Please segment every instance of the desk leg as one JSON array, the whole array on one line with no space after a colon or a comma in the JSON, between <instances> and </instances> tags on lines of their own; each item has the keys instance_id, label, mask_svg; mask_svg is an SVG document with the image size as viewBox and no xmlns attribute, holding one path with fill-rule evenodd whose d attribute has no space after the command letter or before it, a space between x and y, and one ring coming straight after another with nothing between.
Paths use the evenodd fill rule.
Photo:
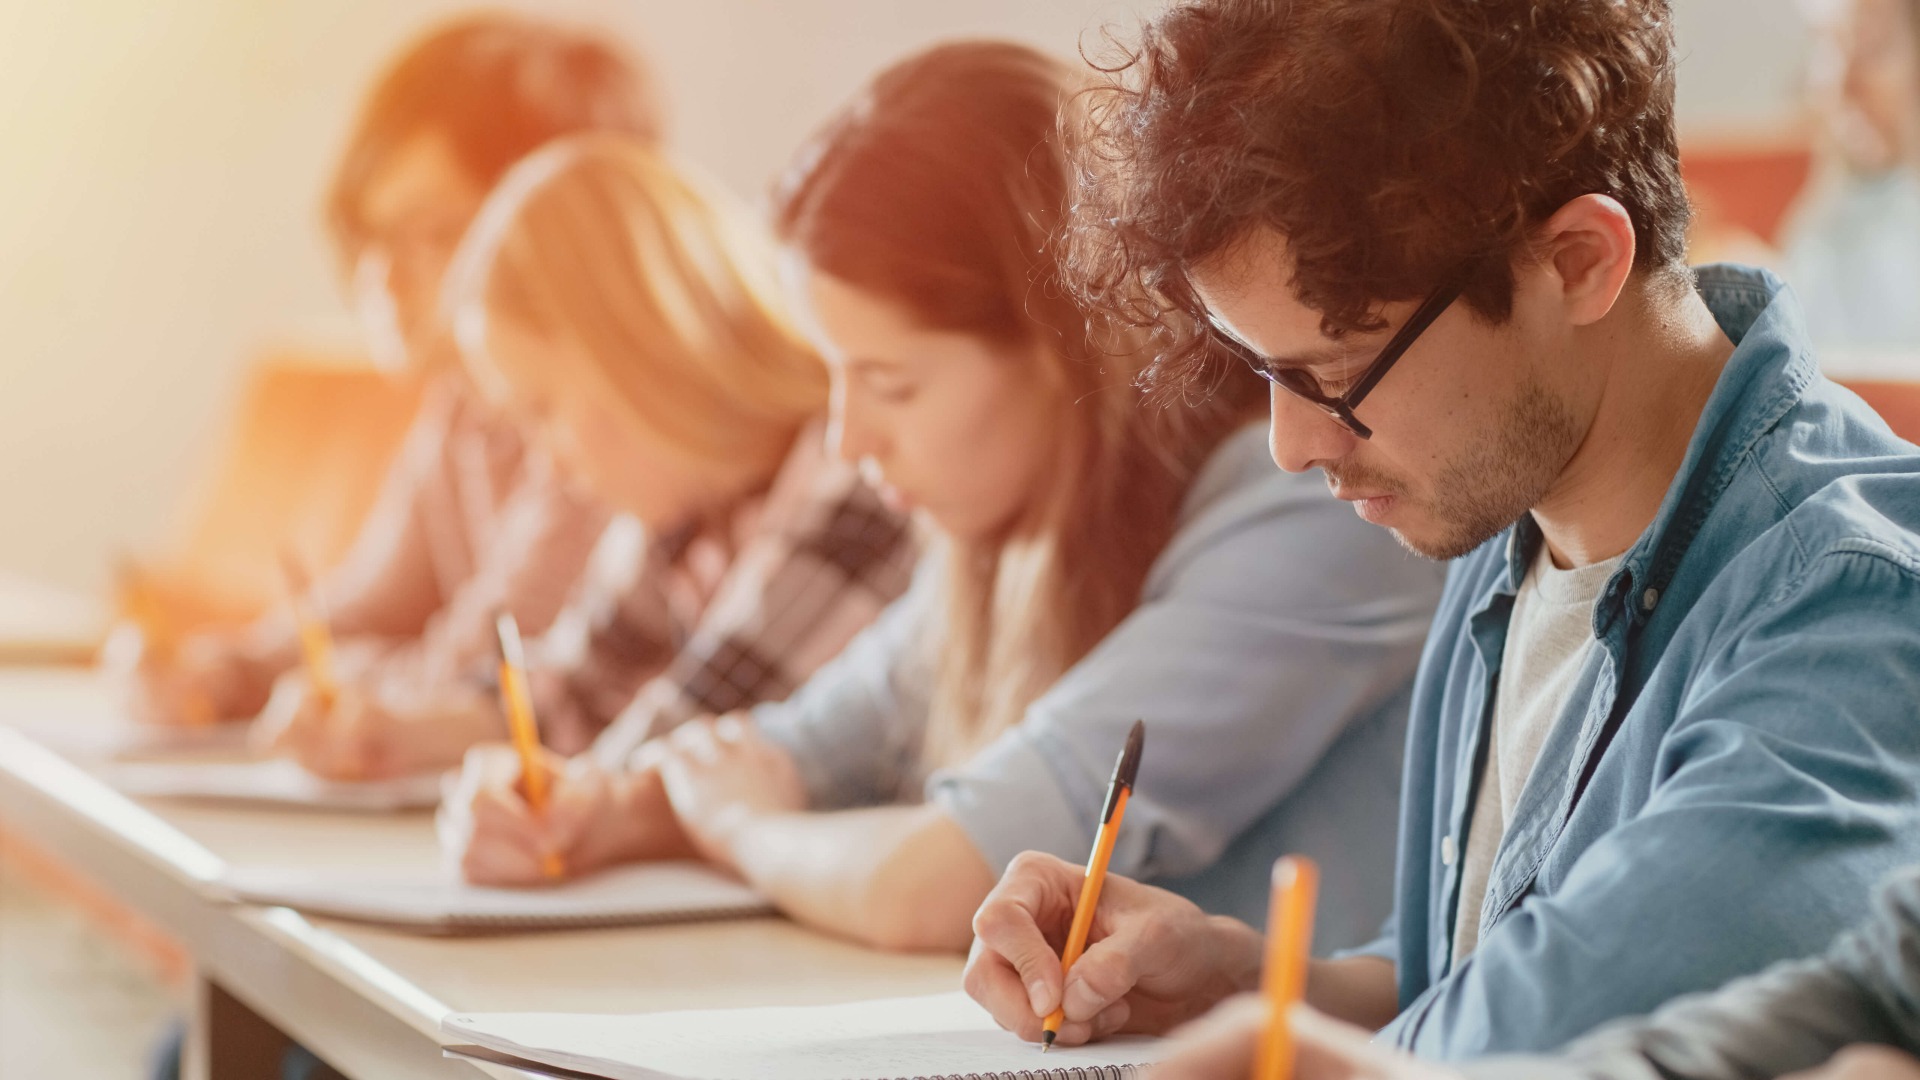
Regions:
<instances>
[{"instance_id":1,"label":"desk leg","mask_svg":"<svg viewBox=\"0 0 1920 1080\"><path fill-rule=\"evenodd\" d=\"M288 1037L199 971L194 975L190 1023L183 1058L182 1080L279 1080L282 1060L290 1044Z\"/></svg>"}]
</instances>

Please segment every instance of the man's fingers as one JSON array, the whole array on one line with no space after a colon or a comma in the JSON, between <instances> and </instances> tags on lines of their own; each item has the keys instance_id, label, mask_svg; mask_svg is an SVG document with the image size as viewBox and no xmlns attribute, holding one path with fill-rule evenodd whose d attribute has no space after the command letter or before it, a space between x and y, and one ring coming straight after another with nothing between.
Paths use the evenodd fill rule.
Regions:
<instances>
[{"instance_id":1,"label":"man's fingers","mask_svg":"<svg viewBox=\"0 0 1920 1080\"><path fill-rule=\"evenodd\" d=\"M1107 1038L1123 1030L1132 1014L1131 1004L1127 999L1122 998L1100 1012L1091 1022L1092 1036L1095 1040Z\"/></svg>"},{"instance_id":2,"label":"man's fingers","mask_svg":"<svg viewBox=\"0 0 1920 1080\"><path fill-rule=\"evenodd\" d=\"M1041 1038L1042 1016L1032 1007L1030 994L1013 968L998 955L976 941L963 977L963 989L987 1011L1001 1027L1026 1041L1036 1042Z\"/></svg>"},{"instance_id":3,"label":"man's fingers","mask_svg":"<svg viewBox=\"0 0 1920 1080\"><path fill-rule=\"evenodd\" d=\"M1135 964L1122 939L1108 938L1083 953L1066 977L1063 999L1064 1013L1069 1020L1089 1021L1133 990L1137 983Z\"/></svg>"},{"instance_id":4,"label":"man's fingers","mask_svg":"<svg viewBox=\"0 0 1920 1080\"><path fill-rule=\"evenodd\" d=\"M1060 956L1055 953L1029 911L1017 903L990 900L975 912L974 927L977 938L1012 970L1024 988L1029 1005L1036 1015L1045 1016L1059 1005L1063 979Z\"/></svg>"}]
</instances>

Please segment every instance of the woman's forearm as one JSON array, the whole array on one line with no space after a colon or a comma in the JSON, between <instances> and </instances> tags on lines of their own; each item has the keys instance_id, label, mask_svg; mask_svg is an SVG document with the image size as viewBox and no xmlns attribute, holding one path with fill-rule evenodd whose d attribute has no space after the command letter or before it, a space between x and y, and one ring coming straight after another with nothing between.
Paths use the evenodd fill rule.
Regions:
<instances>
[{"instance_id":1,"label":"woman's forearm","mask_svg":"<svg viewBox=\"0 0 1920 1080\"><path fill-rule=\"evenodd\" d=\"M971 916L996 881L994 873L959 826L934 806L878 808L827 813L793 812L756 817L739 823L727 845L729 857L741 876L797 921L879 947L900 950L964 950L971 939Z\"/></svg>"}]
</instances>

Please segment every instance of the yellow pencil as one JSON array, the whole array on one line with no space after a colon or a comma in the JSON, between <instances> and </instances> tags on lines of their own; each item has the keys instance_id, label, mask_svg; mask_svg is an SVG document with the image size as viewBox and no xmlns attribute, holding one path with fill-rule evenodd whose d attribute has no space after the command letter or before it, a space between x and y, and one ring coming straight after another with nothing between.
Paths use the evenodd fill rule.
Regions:
<instances>
[{"instance_id":1,"label":"yellow pencil","mask_svg":"<svg viewBox=\"0 0 1920 1080\"><path fill-rule=\"evenodd\" d=\"M1131 729L1112 776L1092 854L1089 860L1062 957L1063 972L1069 971L1084 951L1114 846L1139 767L1144 737L1144 723L1137 720ZM1065 1019L1064 1003L1044 1019L1041 1050L1044 1054L1051 1048Z\"/></svg>"},{"instance_id":2,"label":"yellow pencil","mask_svg":"<svg viewBox=\"0 0 1920 1080\"><path fill-rule=\"evenodd\" d=\"M1315 862L1302 856L1278 859L1273 871L1263 990L1269 1009L1268 1025L1260 1043L1254 1076L1256 1080L1292 1080L1296 1053L1289 1020L1290 1009L1304 998L1317 894L1318 872Z\"/></svg>"},{"instance_id":3,"label":"yellow pencil","mask_svg":"<svg viewBox=\"0 0 1920 1080\"><path fill-rule=\"evenodd\" d=\"M508 718L512 743L520 756L526 794L529 806L535 814L544 813L548 804L549 780L541 755L541 745L527 680L523 646L516 619L509 613L503 612L496 615L496 629L500 653L499 682L503 708ZM549 879L564 876L564 863L558 853L549 852L543 857L541 870Z\"/></svg>"},{"instance_id":4,"label":"yellow pencil","mask_svg":"<svg viewBox=\"0 0 1920 1080\"><path fill-rule=\"evenodd\" d=\"M332 640L325 616L314 596L311 580L300 560L289 550L282 550L281 564L290 595L303 657L309 680L323 707L330 707L337 698L339 689L332 660Z\"/></svg>"}]
</instances>

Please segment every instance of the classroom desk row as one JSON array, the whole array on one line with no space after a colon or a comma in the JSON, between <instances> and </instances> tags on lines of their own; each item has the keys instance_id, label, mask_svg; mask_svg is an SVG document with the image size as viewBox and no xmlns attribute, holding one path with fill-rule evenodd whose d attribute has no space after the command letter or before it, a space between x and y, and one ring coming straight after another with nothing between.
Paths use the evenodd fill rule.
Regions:
<instances>
[{"instance_id":1,"label":"classroom desk row","mask_svg":"<svg viewBox=\"0 0 1920 1080\"><path fill-rule=\"evenodd\" d=\"M578 930L494 936L427 937L220 900L208 889L226 867L305 860L317 868L391 866L438 859L430 815L363 816L214 807L125 798L98 780L80 754L55 748L86 743L85 726L112 722L112 709L99 679L77 669L19 668L0 671L0 828L66 865L175 939L191 957L193 972L186 1076L222 1080L277 1075L277 1054L291 1037L350 1077L385 1080L527 1074L441 1057L439 1021L451 1011L566 1011L639 1013L675 1009L842 1002L953 990L959 984L959 957L878 953L768 917L642 928Z\"/></svg>"}]
</instances>

